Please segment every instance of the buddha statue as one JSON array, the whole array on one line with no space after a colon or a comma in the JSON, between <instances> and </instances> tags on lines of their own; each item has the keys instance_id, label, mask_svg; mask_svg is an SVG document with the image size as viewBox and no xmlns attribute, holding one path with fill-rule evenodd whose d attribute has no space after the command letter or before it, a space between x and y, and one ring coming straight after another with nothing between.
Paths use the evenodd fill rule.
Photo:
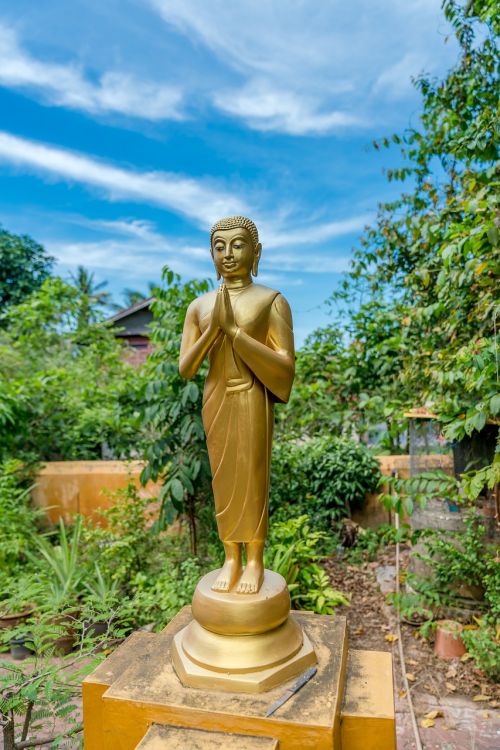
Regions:
<instances>
[{"instance_id":1,"label":"buddha statue","mask_svg":"<svg viewBox=\"0 0 500 750\"><path fill-rule=\"evenodd\" d=\"M204 392L202 413L212 474L212 481L219 536L224 546L225 562L212 587L215 591L254 594L260 590L264 576L263 554L268 524L268 501L274 410L274 404L288 401L294 376L294 343L290 308L285 298L277 291L254 282L252 277L257 277L262 248L255 223L246 217L236 216L219 220L211 229L211 252L218 280L223 280L219 288L195 299L187 309L181 347L179 369L184 378L192 378L208 355L209 367ZM242 565L244 546L246 553L246 567Z\"/></svg>"}]
</instances>

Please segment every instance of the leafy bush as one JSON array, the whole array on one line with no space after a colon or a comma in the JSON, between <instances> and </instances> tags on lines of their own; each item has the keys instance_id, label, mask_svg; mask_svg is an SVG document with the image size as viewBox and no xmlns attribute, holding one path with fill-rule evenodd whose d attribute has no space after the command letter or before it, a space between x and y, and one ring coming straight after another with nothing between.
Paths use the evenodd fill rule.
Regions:
<instances>
[{"instance_id":1,"label":"leafy bush","mask_svg":"<svg viewBox=\"0 0 500 750\"><path fill-rule=\"evenodd\" d=\"M2 429L0 444L0 458L33 459L37 461L52 460L101 459L104 446L118 457L134 456L141 447L140 412L143 385L142 370L129 365L123 355L123 346L105 323L92 323L78 327L83 299L75 288L59 279L51 278L22 303L9 308L6 319L8 326L0 337L0 425Z\"/></svg>"},{"instance_id":2,"label":"leafy bush","mask_svg":"<svg viewBox=\"0 0 500 750\"><path fill-rule=\"evenodd\" d=\"M167 559L162 570L152 575L144 571L136 574L130 582L131 587L134 593L125 605L122 614L126 617L130 611L130 619L137 625L153 624L155 629L161 629L174 617L183 606L190 604L197 584L201 576L208 571L211 566L203 565L197 557L188 557L183 560Z\"/></svg>"},{"instance_id":3,"label":"leafy bush","mask_svg":"<svg viewBox=\"0 0 500 750\"><path fill-rule=\"evenodd\" d=\"M463 640L468 652L472 655L477 666L480 669L492 679L496 681L500 680L500 635L498 630L499 624L489 617L479 619L477 629L467 629L463 631L462 636Z\"/></svg>"},{"instance_id":4,"label":"leafy bush","mask_svg":"<svg viewBox=\"0 0 500 750\"><path fill-rule=\"evenodd\" d=\"M479 513L472 507L464 517L465 530L461 532L426 530L420 533L419 540L424 543L425 552L417 555L429 567L429 576L423 577L408 572L407 580L414 592L406 603L402 599L399 605L416 610L436 610L456 603L457 589L464 583L475 588L484 599L477 603L478 611L482 613L480 617L474 617L477 626L469 626L463 633L464 643L480 669L495 680L500 674L500 645L498 629L500 621L500 562L497 548L489 543ZM423 635L429 630L428 623L424 628Z\"/></svg>"},{"instance_id":5,"label":"leafy bush","mask_svg":"<svg viewBox=\"0 0 500 750\"><path fill-rule=\"evenodd\" d=\"M276 441L273 452L273 460L271 476L270 503L271 512L275 514L279 509L288 508L287 515L307 514L315 528L330 529L333 520L344 517L363 505L366 493L375 491L380 477L379 464L364 445L342 438L322 436L305 442Z\"/></svg>"},{"instance_id":6,"label":"leafy bush","mask_svg":"<svg viewBox=\"0 0 500 750\"><path fill-rule=\"evenodd\" d=\"M15 568L26 562L26 555L36 537L37 529L36 523L40 513L31 506L30 497L30 488L26 486L26 482L22 468L18 462L11 460L0 465L0 518L2 527L0 537L0 574L12 575Z\"/></svg>"},{"instance_id":7,"label":"leafy bush","mask_svg":"<svg viewBox=\"0 0 500 750\"><path fill-rule=\"evenodd\" d=\"M424 542L425 552L417 555L429 568L432 588L444 598L453 597L453 587L465 583L473 585L482 592L488 591L492 606L500 607L500 589L497 585L496 594L491 588L492 583L500 584L500 577L493 575L497 566L496 551L493 546L488 544L485 527L481 522L481 517L475 509L470 509L464 516L465 531L455 532L427 529L420 533L420 542Z\"/></svg>"},{"instance_id":8,"label":"leafy bush","mask_svg":"<svg viewBox=\"0 0 500 750\"><path fill-rule=\"evenodd\" d=\"M157 542L156 538L148 530L148 522L147 505L152 501L141 496L133 482L129 482L127 486L112 493L113 505L100 513L105 525L98 525L87 519L83 531L84 556L89 569L90 578L92 581L94 561L98 561L100 572L106 580L116 581L118 585L127 590L129 582L135 574L148 567L151 555Z\"/></svg>"},{"instance_id":9,"label":"leafy bush","mask_svg":"<svg viewBox=\"0 0 500 750\"><path fill-rule=\"evenodd\" d=\"M282 575L287 581L293 605L299 608L313 611L319 614L331 614L336 606L343 604L348 606L349 602L343 594L333 589L325 572L318 563L320 556L318 548L324 536L321 531L313 531L310 526L308 517L304 515L284 522L277 522L271 525L265 559L265 566Z\"/></svg>"}]
</instances>

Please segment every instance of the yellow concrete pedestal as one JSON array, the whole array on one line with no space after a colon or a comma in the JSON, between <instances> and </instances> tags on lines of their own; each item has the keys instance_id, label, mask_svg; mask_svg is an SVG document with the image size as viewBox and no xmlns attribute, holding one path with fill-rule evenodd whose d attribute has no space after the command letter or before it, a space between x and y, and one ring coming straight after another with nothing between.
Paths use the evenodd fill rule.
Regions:
<instances>
[{"instance_id":1,"label":"yellow concrete pedestal","mask_svg":"<svg viewBox=\"0 0 500 750\"><path fill-rule=\"evenodd\" d=\"M271 748L288 750L395 750L395 737L391 658L390 654L374 652L353 652L348 658L345 618L314 615L297 611L294 616L313 646L317 657L318 672L312 680L268 719L265 715L267 708L293 683L295 678L266 692L246 694L196 688L183 685L172 667L171 652L173 639L191 620L190 608L186 606L160 634L135 633L83 682L85 750L160 750L177 746L205 750L217 748ZM246 737L245 742L238 743L236 735Z\"/></svg>"}]
</instances>

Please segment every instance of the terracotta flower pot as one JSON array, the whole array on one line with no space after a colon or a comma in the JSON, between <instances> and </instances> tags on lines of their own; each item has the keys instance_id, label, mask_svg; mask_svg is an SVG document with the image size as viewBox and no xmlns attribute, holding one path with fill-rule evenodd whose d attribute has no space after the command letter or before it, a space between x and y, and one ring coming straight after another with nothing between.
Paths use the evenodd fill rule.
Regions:
<instances>
[{"instance_id":1,"label":"terracotta flower pot","mask_svg":"<svg viewBox=\"0 0 500 750\"><path fill-rule=\"evenodd\" d=\"M445 659L458 658L465 654L466 650L461 635L463 627L460 623L452 620L442 620L437 625L434 649L434 653L440 658Z\"/></svg>"},{"instance_id":2,"label":"terracotta flower pot","mask_svg":"<svg viewBox=\"0 0 500 750\"><path fill-rule=\"evenodd\" d=\"M26 604L23 610L16 612L0 612L0 629L14 628L26 621L31 616L35 610L35 605L31 604Z\"/></svg>"}]
</instances>

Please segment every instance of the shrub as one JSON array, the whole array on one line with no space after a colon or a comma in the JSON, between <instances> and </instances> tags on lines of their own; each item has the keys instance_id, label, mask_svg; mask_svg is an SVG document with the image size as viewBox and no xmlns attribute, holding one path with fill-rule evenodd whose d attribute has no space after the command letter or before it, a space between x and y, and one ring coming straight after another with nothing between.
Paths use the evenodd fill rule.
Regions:
<instances>
[{"instance_id":1,"label":"shrub","mask_svg":"<svg viewBox=\"0 0 500 750\"><path fill-rule=\"evenodd\" d=\"M270 499L271 512L275 513L280 509L288 506L293 515L307 513L314 527L329 529L333 520L342 518L363 505L366 493L375 491L380 477L380 469L377 461L364 445L344 438L322 436L306 442L276 442L274 447Z\"/></svg>"},{"instance_id":2,"label":"shrub","mask_svg":"<svg viewBox=\"0 0 500 750\"><path fill-rule=\"evenodd\" d=\"M468 652L472 655L477 666L480 669L492 679L496 681L500 680L500 640L498 630L498 625L499 624L486 617L479 620L477 629L472 629L464 630L462 634L463 640Z\"/></svg>"},{"instance_id":3,"label":"shrub","mask_svg":"<svg viewBox=\"0 0 500 750\"><path fill-rule=\"evenodd\" d=\"M13 569L26 561L26 555L36 535L37 529L36 522L40 513L31 507L30 496L30 489L26 484L21 465L17 462L10 460L0 465L0 516L2 528L0 536L0 571L8 576L12 575Z\"/></svg>"},{"instance_id":4,"label":"shrub","mask_svg":"<svg viewBox=\"0 0 500 750\"><path fill-rule=\"evenodd\" d=\"M266 567L282 575L288 583L291 598L294 606L321 614L331 614L336 606L341 604L349 605L348 601L342 593L333 589L325 572L317 562L320 558L319 549L324 536L322 531L312 531L306 514L286 521L279 521L271 525L265 559Z\"/></svg>"}]
</instances>

